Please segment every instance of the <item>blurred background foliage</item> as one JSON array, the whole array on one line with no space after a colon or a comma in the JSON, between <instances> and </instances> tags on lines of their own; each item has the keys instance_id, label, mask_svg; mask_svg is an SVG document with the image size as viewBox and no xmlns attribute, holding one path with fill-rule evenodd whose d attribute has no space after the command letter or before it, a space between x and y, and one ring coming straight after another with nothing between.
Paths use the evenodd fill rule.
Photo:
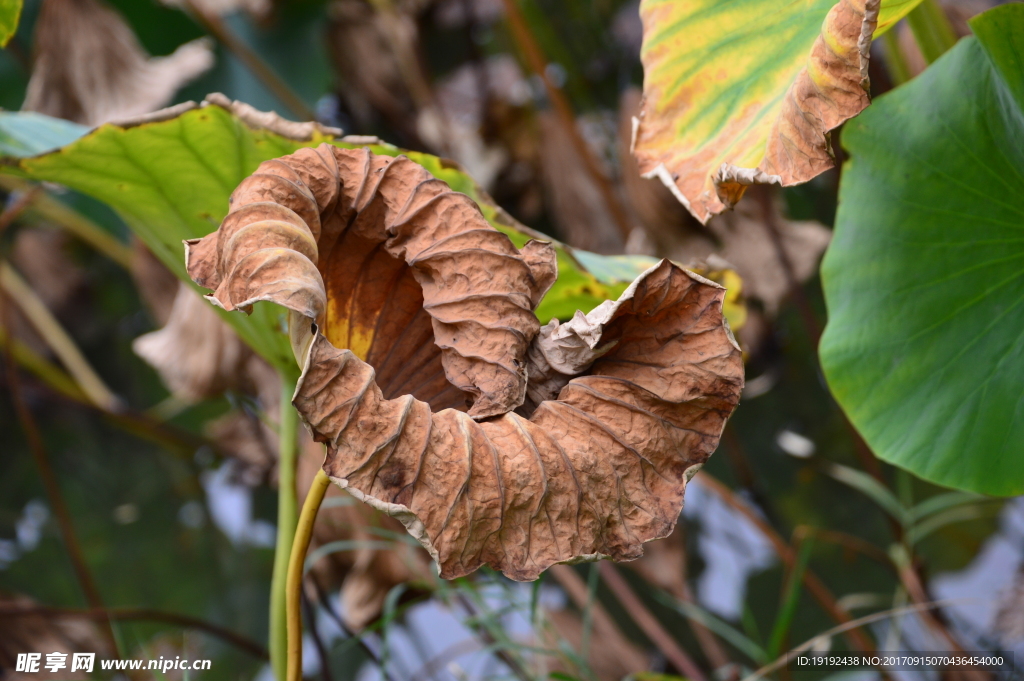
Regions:
<instances>
[{"instance_id":1,"label":"blurred background foliage","mask_svg":"<svg viewBox=\"0 0 1024 681\"><path fill-rule=\"evenodd\" d=\"M688 492L685 514L673 537L651 544L646 557L630 565L558 567L533 585L516 585L489 571L446 585L421 568L422 557L390 563L379 556L414 552L401 532L334 496L341 530L318 541L329 557L312 575L308 596L307 676L326 679L617 678L649 671L698 678L678 660L680 650L706 678L737 679L844 619L942 598L962 599L930 615L885 618L863 629L879 650L941 650L952 636L967 651L1021 646L1024 589L1018 576L1024 559L1024 505L967 496L933 504L938 512L895 520L894 506L908 509L948 492L875 460L844 419L823 383L815 349L826 315L816 271L836 209L839 169L790 190L753 189L738 209L701 228L656 181L641 180L629 155L629 131L642 83L638 5L627 0L205 0L101 0L118 12L148 55L161 57L207 35L212 59L161 105L201 99L214 91L293 120L309 120L458 161L507 212L527 226L587 251L667 257L711 271L732 270L741 279L746 319L738 334L747 356L747 390L718 450ZM132 351L136 338L165 324L178 285L133 240L117 213L98 201L51 184L35 190L9 183L0 251L45 303L119 402L116 409L100 409L57 390L62 358L15 305L4 305L3 336L51 372L21 370L13 393L10 361L4 363L0 410L0 677L15 679L11 655L37 645L103 650L104 624L72 614L89 607L16 407L31 411L101 602L114 611L113 634L122 656L212 657L211 679L270 678L260 655L167 615L192 617L265 647L276 504L273 400L255 379L205 388L186 400L166 387L159 373ZM32 77L39 78L43 13L97 0L27 0L17 34L0 56L0 107L21 110ZM61 65L59 49L48 56L67 77L45 81L85 107L41 111L86 125L99 124L86 112L113 105L91 99L88 77L104 78L100 60ZM41 208L44 195L114 237L132 256L127 269L74 233L66 214ZM894 83L877 44L871 79L877 95ZM546 79L571 110L572 130L531 65L540 57ZM898 26L902 63L920 71L925 62ZM946 7L957 27L983 6L961 1ZM830 603L808 587L815 579L832 594ZM838 634L828 644L841 649L852 642ZM572 140L583 139L590 162Z\"/></svg>"}]
</instances>

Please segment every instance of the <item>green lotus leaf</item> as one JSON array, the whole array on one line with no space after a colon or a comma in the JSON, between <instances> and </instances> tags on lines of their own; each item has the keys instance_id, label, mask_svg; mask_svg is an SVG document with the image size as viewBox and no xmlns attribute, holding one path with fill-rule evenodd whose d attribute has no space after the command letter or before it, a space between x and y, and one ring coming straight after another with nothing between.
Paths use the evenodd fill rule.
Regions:
<instances>
[{"instance_id":1,"label":"green lotus leaf","mask_svg":"<svg viewBox=\"0 0 1024 681\"><path fill-rule=\"evenodd\" d=\"M976 37L966 38L917 78L883 97L844 128L843 141L851 156L844 170L835 234L821 269L830 318L819 350L828 383L841 406L878 456L938 484L996 495L1024 493L1024 221L1024 5L1010 4L989 11L970 22Z\"/></svg>"}]
</instances>

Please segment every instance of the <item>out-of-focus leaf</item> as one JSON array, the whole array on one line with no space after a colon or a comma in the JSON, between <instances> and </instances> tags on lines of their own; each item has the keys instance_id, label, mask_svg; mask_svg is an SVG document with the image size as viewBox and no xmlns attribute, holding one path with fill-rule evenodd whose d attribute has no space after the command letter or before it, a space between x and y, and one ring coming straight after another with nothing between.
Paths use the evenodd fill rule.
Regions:
<instances>
[{"instance_id":1,"label":"out-of-focus leaf","mask_svg":"<svg viewBox=\"0 0 1024 681\"><path fill-rule=\"evenodd\" d=\"M587 168L587 163L580 155L565 126L553 110L539 112L537 117L540 175L554 223L565 240L573 246L601 253L621 253L624 249L623 235L602 194L603 188Z\"/></svg>"},{"instance_id":2,"label":"out-of-focus leaf","mask_svg":"<svg viewBox=\"0 0 1024 681\"><path fill-rule=\"evenodd\" d=\"M180 283L167 323L162 329L137 337L132 345L135 352L157 370L169 390L185 402L194 402L220 395L226 390L239 387L246 379L245 367L252 359L252 352L217 314L214 308L189 286Z\"/></svg>"},{"instance_id":3,"label":"out-of-focus leaf","mask_svg":"<svg viewBox=\"0 0 1024 681\"><path fill-rule=\"evenodd\" d=\"M839 464L832 463L828 465L827 470L830 475L837 480L859 491L869 497L882 509L893 517L896 521L905 527L909 522L908 512L893 493L884 485L867 473Z\"/></svg>"},{"instance_id":4,"label":"out-of-focus leaf","mask_svg":"<svg viewBox=\"0 0 1024 681\"><path fill-rule=\"evenodd\" d=\"M967 492L955 491L934 496L918 504L909 510L910 521L914 522L924 519L929 516L947 509L984 500L983 496Z\"/></svg>"},{"instance_id":5,"label":"out-of-focus leaf","mask_svg":"<svg viewBox=\"0 0 1024 681\"><path fill-rule=\"evenodd\" d=\"M733 205L751 183L797 184L808 180L834 165L827 134L868 105L867 62L872 34L893 24L917 4L912 0L883 3L878 0L820 0L780 4L771 0L744 0L740 2L643 0L640 10L645 30L641 57L645 67L644 104L635 133L635 152L643 174L661 179L702 223Z\"/></svg>"},{"instance_id":6,"label":"out-of-focus leaf","mask_svg":"<svg viewBox=\"0 0 1024 681\"><path fill-rule=\"evenodd\" d=\"M752 661L760 665L766 664L769 660L764 650L754 640L700 606L693 603L671 598L667 595L655 592L655 596L663 605L677 611L685 617L706 627L745 655Z\"/></svg>"},{"instance_id":7,"label":"out-of-focus leaf","mask_svg":"<svg viewBox=\"0 0 1024 681\"><path fill-rule=\"evenodd\" d=\"M70 144L90 131L87 127L57 118L29 112L16 113L0 112L0 154L9 158L22 158L45 153Z\"/></svg>"},{"instance_id":8,"label":"out-of-focus leaf","mask_svg":"<svg viewBox=\"0 0 1024 681\"><path fill-rule=\"evenodd\" d=\"M1024 427L1019 408L1024 369L1019 361L1024 327L1024 246L1024 146L1024 6L1010 3L980 15L971 22L977 38L965 39L914 80L879 99L877 105L847 126L843 135L851 156L844 173L834 239L823 263L823 281L830 319L820 346L823 368L834 395L873 450L881 458L938 484L1000 496L1024 492L1024 457L1019 456Z\"/></svg>"},{"instance_id":9,"label":"out-of-focus leaf","mask_svg":"<svg viewBox=\"0 0 1024 681\"><path fill-rule=\"evenodd\" d=\"M167 104L179 88L212 67L214 60L212 47L205 38L183 44L167 57L150 58L140 45L132 29L119 14L100 0L45 0L35 27L33 67L23 109L94 126L112 120L123 120L151 112Z\"/></svg>"},{"instance_id":10,"label":"out-of-focus leaf","mask_svg":"<svg viewBox=\"0 0 1024 681\"><path fill-rule=\"evenodd\" d=\"M0 47L5 47L16 32L19 22L23 4L23 0L0 0Z\"/></svg>"},{"instance_id":11,"label":"out-of-focus leaf","mask_svg":"<svg viewBox=\"0 0 1024 681\"><path fill-rule=\"evenodd\" d=\"M625 560L642 554L642 543L669 534L678 518L687 479L713 451L743 386L743 360L722 316L723 288L665 261L643 273L620 298L562 325L554 320L540 337L532 310L555 277L552 247L532 241L520 250L487 223L476 204L409 159L378 156L367 150L341 150L326 144L262 164L232 195L232 209L215 234L188 243L188 270L198 284L214 289L212 299L225 309L245 309L261 299L277 302L292 311L292 344L304 367L292 401L318 440L329 445L324 470L352 495L399 519L439 564L442 578L453 579L488 563L514 579L529 580L554 563L604 556ZM523 405L530 376L529 420L510 411ZM552 395L535 393L536 386L551 387Z\"/></svg>"},{"instance_id":12,"label":"out-of-focus leaf","mask_svg":"<svg viewBox=\"0 0 1024 681\"><path fill-rule=\"evenodd\" d=\"M933 515L921 521L911 528L907 535L907 541L912 546L920 542L934 532L952 523L963 522L976 519L985 516L985 507L978 503L951 508Z\"/></svg>"},{"instance_id":13,"label":"out-of-focus leaf","mask_svg":"<svg viewBox=\"0 0 1024 681\"><path fill-rule=\"evenodd\" d=\"M18 161L9 158L7 169L40 180L59 182L112 205L163 264L186 282L181 241L201 237L213 231L227 213L229 193L263 161L326 141L343 148L369 147L376 154L396 156L404 152L375 138L340 138L340 131L311 124L291 123L212 94L208 103L174 108L153 114L152 120L128 127L105 124L81 138L85 128L32 113L0 114L0 133L9 133L10 156L19 157L53 148L54 144L66 144L58 152ZM535 311L542 324L553 318L569 319L577 309L587 312L602 301L618 297L635 277L658 260L639 256L600 256L576 250L526 229L496 205L462 169L434 156L417 152L405 152L408 157L427 168L433 175L477 202L488 223L508 235L518 248L534 237L551 241L557 256L559 279ZM281 330L285 318L272 305L256 305L252 316L229 315L225 317L246 342L278 369L294 370L294 360ZM40 145L48 125L68 136Z\"/></svg>"}]
</instances>

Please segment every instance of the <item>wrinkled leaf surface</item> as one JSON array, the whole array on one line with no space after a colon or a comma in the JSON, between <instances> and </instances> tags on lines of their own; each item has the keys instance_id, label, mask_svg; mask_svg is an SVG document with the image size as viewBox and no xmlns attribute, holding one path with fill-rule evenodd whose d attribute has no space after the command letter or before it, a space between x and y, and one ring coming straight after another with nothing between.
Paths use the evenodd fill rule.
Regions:
<instances>
[{"instance_id":1,"label":"wrinkled leaf surface","mask_svg":"<svg viewBox=\"0 0 1024 681\"><path fill-rule=\"evenodd\" d=\"M456 578L488 563L514 579L529 580L554 563L607 557L630 560L642 554L642 543L668 535L678 517L687 480L715 449L726 419L737 403L744 379L741 354L722 315L724 288L665 260L646 271L621 296L563 324L553 320L541 333L533 309L555 277L555 254L549 244L533 241L519 248L487 223L476 204L403 155L395 158L325 145L262 164L232 195L231 211L214 234L187 244L188 271L197 283L212 290L211 300L226 309L247 309L259 300L273 301L293 311L292 342L303 369L292 401L316 439L329 445L325 471L351 494L401 521L437 561L443 578Z\"/></svg>"}]
</instances>

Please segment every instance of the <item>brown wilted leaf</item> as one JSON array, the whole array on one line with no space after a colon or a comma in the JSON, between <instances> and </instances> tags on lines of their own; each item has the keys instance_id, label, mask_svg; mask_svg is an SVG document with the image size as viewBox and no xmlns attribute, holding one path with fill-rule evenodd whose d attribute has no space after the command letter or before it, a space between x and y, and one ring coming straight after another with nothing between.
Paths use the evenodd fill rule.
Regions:
<instances>
[{"instance_id":1,"label":"brown wilted leaf","mask_svg":"<svg viewBox=\"0 0 1024 681\"><path fill-rule=\"evenodd\" d=\"M734 266L743 279L746 297L761 300L767 313L774 316L784 298L789 294L791 287L789 268L794 279L799 282L806 281L817 272L820 260L831 238L831 231L815 220L799 221L785 219L781 214L776 188L756 187L750 191L760 193L759 200L750 200L739 205L729 213L718 216L708 222L707 228L721 245L716 251L719 256ZM779 246L785 255L785 261L780 253Z\"/></svg>"},{"instance_id":2,"label":"brown wilted leaf","mask_svg":"<svg viewBox=\"0 0 1024 681\"><path fill-rule=\"evenodd\" d=\"M464 406L472 398L471 417L484 419L521 405L527 377L521 358L540 325L530 310L543 293L527 264L504 235L490 227L475 204L405 157L394 158L322 145L317 149L304 149L282 160L267 161L233 193L231 211L216 233L189 243L188 268L196 283L216 290L210 299L228 310L247 308L260 299L274 301L316 322L327 338L354 351L375 365L382 390L390 394L412 394L438 409ZM308 345L308 328L291 325ZM547 250L552 263L555 255L546 245L535 244L530 250Z\"/></svg>"},{"instance_id":3,"label":"brown wilted leaf","mask_svg":"<svg viewBox=\"0 0 1024 681\"><path fill-rule=\"evenodd\" d=\"M412 139L416 139L417 102L414 94L407 88L407 81L402 72L403 67L402 56L396 53L391 36L401 34L410 42L409 49L414 51L419 45L416 19L404 12L387 14L375 11L371 4L358 0L334 0L328 5L329 31L328 45L334 66L344 86L337 88L359 128L371 128L377 113L393 127Z\"/></svg>"},{"instance_id":4,"label":"brown wilted leaf","mask_svg":"<svg viewBox=\"0 0 1024 681\"><path fill-rule=\"evenodd\" d=\"M45 0L36 25L34 63L23 109L90 125L130 118L151 112L165 105L182 86L209 69L213 64L213 53L209 41L202 39L183 44L170 56L150 58L143 50L131 29L119 14L97 0Z\"/></svg>"},{"instance_id":5,"label":"brown wilted leaf","mask_svg":"<svg viewBox=\"0 0 1024 681\"><path fill-rule=\"evenodd\" d=\"M741 355L722 317L723 288L665 261L642 275L621 298L552 331L574 348L573 369L586 376L567 376L558 398L541 402L529 419L509 413L526 400L527 350L540 328L532 311L554 278L554 255L549 245L531 241L521 253L483 218L477 206L411 161L324 146L265 163L233 193L230 214L215 234L188 243L187 266L196 283L216 290L209 298L226 309L246 309L260 299L277 302L292 310L291 340L304 369L293 402L317 439L329 445L324 470L351 494L401 521L439 563L443 578L455 578L488 563L516 580L533 579L554 563L601 557L632 559L642 554L641 543L669 534L679 514L686 481L712 452L743 385ZM539 369L555 384L561 366L549 363ZM469 414L454 410L470 399Z\"/></svg>"},{"instance_id":6,"label":"brown wilted leaf","mask_svg":"<svg viewBox=\"0 0 1024 681\"><path fill-rule=\"evenodd\" d=\"M178 291L178 279L145 245L141 240L133 236L131 241L132 251L130 274L141 299L154 321L160 326L165 325L170 317Z\"/></svg>"},{"instance_id":7,"label":"brown wilted leaf","mask_svg":"<svg viewBox=\"0 0 1024 681\"><path fill-rule=\"evenodd\" d=\"M10 261L37 295L43 305L63 322L79 321L75 318L81 307L74 304L87 285L87 277L85 272L68 254L69 239L65 231L41 225L33 228L22 229L17 232L11 250ZM11 305L6 312L9 334L48 355L51 349L36 327L19 306Z\"/></svg>"},{"instance_id":8,"label":"brown wilted leaf","mask_svg":"<svg viewBox=\"0 0 1024 681\"><path fill-rule=\"evenodd\" d=\"M137 337L133 343L134 352L156 369L171 392L184 401L193 402L219 395L229 388L238 387L244 379L244 369L253 357L252 352L199 294L185 284L178 284L176 297L166 324L162 329Z\"/></svg>"},{"instance_id":9,"label":"brown wilted leaf","mask_svg":"<svg viewBox=\"0 0 1024 681\"><path fill-rule=\"evenodd\" d=\"M87 279L85 272L68 254L69 239L66 232L55 228L38 227L31 229L23 229L18 232L11 251L10 259L31 285L33 289L51 310L60 311L67 309L76 294L85 286Z\"/></svg>"}]
</instances>

